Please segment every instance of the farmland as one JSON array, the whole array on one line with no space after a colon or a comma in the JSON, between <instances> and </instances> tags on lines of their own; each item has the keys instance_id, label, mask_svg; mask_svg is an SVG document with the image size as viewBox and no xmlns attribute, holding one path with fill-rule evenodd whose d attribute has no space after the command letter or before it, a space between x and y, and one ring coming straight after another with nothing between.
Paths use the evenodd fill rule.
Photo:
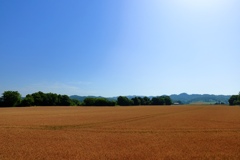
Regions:
<instances>
[{"instance_id":1,"label":"farmland","mask_svg":"<svg viewBox=\"0 0 240 160\"><path fill-rule=\"evenodd\" d=\"M240 159L240 107L221 106L209 105L187 105L185 106L151 106L129 107L43 107L9 108L0 108L0 159L76 159L161 159Z\"/></svg>"}]
</instances>

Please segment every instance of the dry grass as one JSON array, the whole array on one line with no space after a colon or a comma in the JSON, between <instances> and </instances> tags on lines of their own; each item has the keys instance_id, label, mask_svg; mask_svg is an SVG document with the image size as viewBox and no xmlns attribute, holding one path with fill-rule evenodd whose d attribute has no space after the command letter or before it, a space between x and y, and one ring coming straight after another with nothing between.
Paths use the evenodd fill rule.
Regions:
<instances>
[{"instance_id":1,"label":"dry grass","mask_svg":"<svg viewBox=\"0 0 240 160\"><path fill-rule=\"evenodd\" d=\"M218 106L194 105L192 106L179 106L155 107L151 106L137 107L43 107L21 108L0 108L0 159L65 159L120 159L206 159L240 159L240 107Z\"/></svg>"}]
</instances>

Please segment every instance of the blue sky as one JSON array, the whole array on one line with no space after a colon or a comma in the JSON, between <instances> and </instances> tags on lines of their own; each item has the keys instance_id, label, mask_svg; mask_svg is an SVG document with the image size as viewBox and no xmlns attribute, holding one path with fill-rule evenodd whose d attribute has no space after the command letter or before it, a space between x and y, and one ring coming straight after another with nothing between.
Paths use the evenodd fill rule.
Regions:
<instances>
[{"instance_id":1,"label":"blue sky","mask_svg":"<svg viewBox=\"0 0 240 160\"><path fill-rule=\"evenodd\" d=\"M17 90L23 95L40 91L71 95L80 95L85 96L90 95L101 96L140 95L153 96L167 94L178 94L183 92L205 94L223 94L227 95L236 94L240 91L240 61L240 1L236 0L125 0L118 1L108 0L75 0L34 0L26 0L22 1L14 0L0 0L0 70L1 74L0 81L0 92L2 93L7 90Z\"/></svg>"}]
</instances>

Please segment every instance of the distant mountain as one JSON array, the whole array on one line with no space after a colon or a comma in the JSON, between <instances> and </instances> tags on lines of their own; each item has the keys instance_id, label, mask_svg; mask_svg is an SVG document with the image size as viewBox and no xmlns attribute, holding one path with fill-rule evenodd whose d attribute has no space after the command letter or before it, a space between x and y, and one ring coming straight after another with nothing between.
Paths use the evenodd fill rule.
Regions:
<instances>
[{"instance_id":1,"label":"distant mountain","mask_svg":"<svg viewBox=\"0 0 240 160\"><path fill-rule=\"evenodd\" d=\"M183 104L201 103L212 104L219 103L223 103L228 104L228 99L232 96L228 95L222 95L204 94L192 94L182 93L178 95L176 94L174 94L170 95L170 99L171 98L173 102L179 102ZM76 99L82 102L85 98L89 97L94 98L105 98L109 100L117 100L117 97L110 97L92 96L83 96L73 95L69 97L72 99ZM128 97L130 99L136 97L145 97L143 96L138 96L132 95L134 96L125 96ZM155 96L148 96L150 99Z\"/></svg>"},{"instance_id":2,"label":"distant mountain","mask_svg":"<svg viewBox=\"0 0 240 160\"><path fill-rule=\"evenodd\" d=\"M201 103L215 104L216 103L223 103L228 104L228 99L232 96L228 95L216 95L210 94L212 95L208 94L192 94L190 95L186 93L182 93L178 95L175 94L171 95L170 96L172 100L178 102L176 101L180 101L184 104Z\"/></svg>"}]
</instances>

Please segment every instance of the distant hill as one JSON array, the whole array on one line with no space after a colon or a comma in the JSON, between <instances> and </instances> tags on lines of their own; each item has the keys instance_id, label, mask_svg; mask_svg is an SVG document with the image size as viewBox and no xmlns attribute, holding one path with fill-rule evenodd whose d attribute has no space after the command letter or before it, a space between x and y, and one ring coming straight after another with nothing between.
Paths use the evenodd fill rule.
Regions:
<instances>
[{"instance_id":1,"label":"distant hill","mask_svg":"<svg viewBox=\"0 0 240 160\"><path fill-rule=\"evenodd\" d=\"M179 101L180 101L184 104L201 103L215 104L216 103L223 103L228 104L228 100L230 97L230 95L221 95L199 94L192 94L190 95L186 93L182 93L178 95L174 94L169 96L172 98L171 99L176 102Z\"/></svg>"},{"instance_id":2,"label":"distant hill","mask_svg":"<svg viewBox=\"0 0 240 160\"><path fill-rule=\"evenodd\" d=\"M222 95L204 94L192 94L182 93L178 95L176 94L174 94L170 95L170 99L171 98L173 102L179 102L183 104L204 103L208 104L223 103L228 104L228 100L230 97L230 95ZM117 100L117 97L110 97L92 96L83 96L73 95L69 97L72 99L76 99L82 102L85 98L89 97L96 98L105 98L109 100ZM138 96L132 95L134 96L125 96L128 97L130 99L136 97L145 97L143 96ZM148 96L150 99L154 96Z\"/></svg>"}]
</instances>

